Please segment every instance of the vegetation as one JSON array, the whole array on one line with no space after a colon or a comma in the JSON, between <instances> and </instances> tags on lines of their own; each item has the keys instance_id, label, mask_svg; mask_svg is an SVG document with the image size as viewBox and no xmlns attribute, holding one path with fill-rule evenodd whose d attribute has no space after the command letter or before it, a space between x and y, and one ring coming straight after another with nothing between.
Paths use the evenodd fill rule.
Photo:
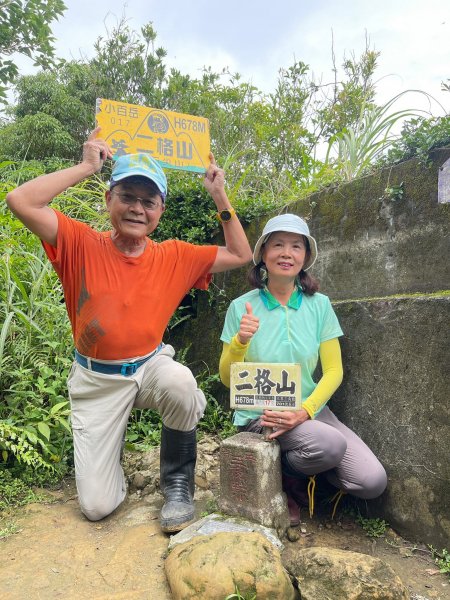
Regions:
<instances>
[{"instance_id":1,"label":"vegetation","mask_svg":"<svg viewBox=\"0 0 450 600\"><path fill-rule=\"evenodd\" d=\"M37 494L25 481L14 478L8 470L0 469L0 488L1 492L0 501L0 513L5 511L13 507L22 506L34 502L40 501L44 498L44 494Z\"/></svg>"},{"instance_id":2,"label":"vegetation","mask_svg":"<svg viewBox=\"0 0 450 600\"><path fill-rule=\"evenodd\" d=\"M440 551L440 552L430 545L429 548L431 552L433 558L441 573L446 574L450 576L450 552L445 548Z\"/></svg>"},{"instance_id":3,"label":"vegetation","mask_svg":"<svg viewBox=\"0 0 450 600\"><path fill-rule=\"evenodd\" d=\"M360 515L356 518L356 522L361 525L361 526L366 533L368 537L380 537L384 535L388 526L388 523L382 519L376 518L369 519L363 517Z\"/></svg>"},{"instance_id":4,"label":"vegetation","mask_svg":"<svg viewBox=\"0 0 450 600\"><path fill-rule=\"evenodd\" d=\"M381 106L376 106L374 77L379 53L366 46L361 56L345 57L341 69L334 65L335 79L331 86L311 77L309 66L300 61L280 71L275 91L266 95L235 73L205 69L197 80L165 65L166 51L156 45L157 35L150 22L137 32L130 29L125 19L96 43L92 60L60 61L56 71L45 70L55 60L49 23L63 13L65 6L60 0L27 2L27 15L23 13L24 2L8 2L0 20L0 85L15 81L16 103L5 108L0 137L0 474L8 473L25 481L31 471L40 482L62 476L73 464L66 380L71 364L72 340L60 286L39 242L7 211L4 200L8 191L25 181L79 161L81 145L94 125L95 98L102 97L205 116L210 119L212 144L218 162L226 169L229 195L243 221L276 209L329 184L366 174L375 168L414 156L427 160L430 149L450 143L450 116L431 118L394 107L398 97ZM170 172L167 209L155 239L179 238L196 243L207 243L218 229L215 210L197 175ZM101 173L62 193L53 203L66 213L103 230L109 226L102 200L110 172ZM219 377L201 365L191 365L208 399L207 411L199 426L200 432L211 431L225 436L236 432L227 413L214 399ZM129 421L127 444L140 449L160 442L160 418L150 411L135 411ZM33 57L43 70L35 75L16 78L15 66L3 57L19 51ZM188 302L176 314L168 327L177 327L190 316ZM387 197L397 201L403 194L402 185L386 189ZM400 138L393 135L394 126L406 118ZM221 300L220 289L209 296L212 303ZM2 477L0 489L16 485ZM187 362L188 347L178 357ZM381 522L375 528L364 525L373 532L382 530Z\"/></svg>"},{"instance_id":5,"label":"vegetation","mask_svg":"<svg viewBox=\"0 0 450 600\"><path fill-rule=\"evenodd\" d=\"M53 64L54 52L53 45L54 39L51 34L50 23L63 14L66 8L62 0L29 0L25 1L15 0L9 0L1 3L0 20L0 100L4 100L7 85L17 77L18 67L10 57L15 53L19 53L33 59L36 66L47 67Z\"/></svg>"},{"instance_id":6,"label":"vegetation","mask_svg":"<svg viewBox=\"0 0 450 600\"><path fill-rule=\"evenodd\" d=\"M225 599L226 600L256 600L257 595L252 592L249 593L251 594L242 595L237 586L235 588L235 592L232 594L228 595Z\"/></svg>"}]
</instances>

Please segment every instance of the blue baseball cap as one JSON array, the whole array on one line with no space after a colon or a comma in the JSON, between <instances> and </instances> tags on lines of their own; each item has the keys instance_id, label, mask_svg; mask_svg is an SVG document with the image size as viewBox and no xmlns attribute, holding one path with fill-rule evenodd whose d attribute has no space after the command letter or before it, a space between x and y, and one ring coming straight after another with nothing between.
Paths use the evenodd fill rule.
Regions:
<instances>
[{"instance_id":1,"label":"blue baseball cap","mask_svg":"<svg viewBox=\"0 0 450 600\"><path fill-rule=\"evenodd\" d=\"M161 194L163 201L165 200L167 193L167 180L163 170L158 163L150 155L141 153L139 154L121 155L115 162L110 183L110 189L125 178L138 176L146 178L154 182Z\"/></svg>"}]
</instances>

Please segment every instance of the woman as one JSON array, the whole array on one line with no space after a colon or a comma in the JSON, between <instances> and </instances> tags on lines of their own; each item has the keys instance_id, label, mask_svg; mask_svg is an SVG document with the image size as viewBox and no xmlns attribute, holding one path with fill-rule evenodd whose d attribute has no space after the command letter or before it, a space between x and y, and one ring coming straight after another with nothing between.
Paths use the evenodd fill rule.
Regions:
<instances>
[{"instance_id":1,"label":"woman","mask_svg":"<svg viewBox=\"0 0 450 600\"><path fill-rule=\"evenodd\" d=\"M318 292L318 283L308 272L317 258L317 246L305 221L294 214L283 214L269 220L255 247L253 257L254 265L249 274L249 280L254 289L234 300L228 310L221 338L224 344L220 364L220 374L223 384L230 386L230 366L232 362L301 363L302 408L297 411L275 411L271 410L235 411L234 422L240 430L260 433L265 426L273 429L269 439L278 439L282 453L283 486L287 494L291 525L298 525L300 521L299 504L304 501L307 478L314 485L314 475L324 473L328 481L338 489L337 500L344 492L365 499L378 497L385 489L387 480L385 470L371 451L357 435L339 421L326 404L341 383L343 374L339 338L343 333L328 297ZM317 383L312 378L320 357L322 375ZM310 495L310 513L312 508Z\"/></svg>"}]
</instances>

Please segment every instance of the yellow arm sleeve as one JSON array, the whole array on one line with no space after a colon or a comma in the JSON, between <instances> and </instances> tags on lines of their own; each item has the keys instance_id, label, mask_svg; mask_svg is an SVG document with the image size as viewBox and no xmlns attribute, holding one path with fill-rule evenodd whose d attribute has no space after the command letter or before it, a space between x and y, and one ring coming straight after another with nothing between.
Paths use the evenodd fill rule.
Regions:
<instances>
[{"instance_id":1,"label":"yellow arm sleeve","mask_svg":"<svg viewBox=\"0 0 450 600\"><path fill-rule=\"evenodd\" d=\"M306 411L312 420L319 410L325 405L342 382L343 376L343 370L340 346L338 338L335 338L321 343L319 349L319 353L323 374L315 389L303 404L302 407Z\"/></svg>"},{"instance_id":2,"label":"yellow arm sleeve","mask_svg":"<svg viewBox=\"0 0 450 600\"><path fill-rule=\"evenodd\" d=\"M223 342L223 348L219 364L219 371L221 380L224 385L229 388L230 386L230 369L231 363L244 361L245 355L249 346L249 343L245 344L241 344L236 335L231 340L230 344Z\"/></svg>"}]
</instances>

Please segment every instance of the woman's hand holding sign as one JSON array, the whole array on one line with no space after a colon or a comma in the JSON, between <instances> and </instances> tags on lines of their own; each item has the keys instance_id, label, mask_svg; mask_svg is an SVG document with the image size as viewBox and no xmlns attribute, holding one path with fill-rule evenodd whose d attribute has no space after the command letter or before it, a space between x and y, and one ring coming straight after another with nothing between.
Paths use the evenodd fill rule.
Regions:
<instances>
[{"instance_id":1,"label":"woman's hand holding sign","mask_svg":"<svg viewBox=\"0 0 450 600\"><path fill-rule=\"evenodd\" d=\"M268 439L274 439L283 433L290 430L303 423L310 418L306 410L301 409L297 411L280 411L264 410L263 414L261 418L261 423L264 427L268 427L274 430L268 437Z\"/></svg>"},{"instance_id":2,"label":"woman's hand holding sign","mask_svg":"<svg viewBox=\"0 0 450 600\"><path fill-rule=\"evenodd\" d=\"M242 316L240 324L240 328L238 334L238 338L241 344L245 344L249 343L254 334L256 333L259 327L259 318L253 314L252 306L249 301L245 305L246 309L246 313Z\"/></svg>"}]
</instances>

